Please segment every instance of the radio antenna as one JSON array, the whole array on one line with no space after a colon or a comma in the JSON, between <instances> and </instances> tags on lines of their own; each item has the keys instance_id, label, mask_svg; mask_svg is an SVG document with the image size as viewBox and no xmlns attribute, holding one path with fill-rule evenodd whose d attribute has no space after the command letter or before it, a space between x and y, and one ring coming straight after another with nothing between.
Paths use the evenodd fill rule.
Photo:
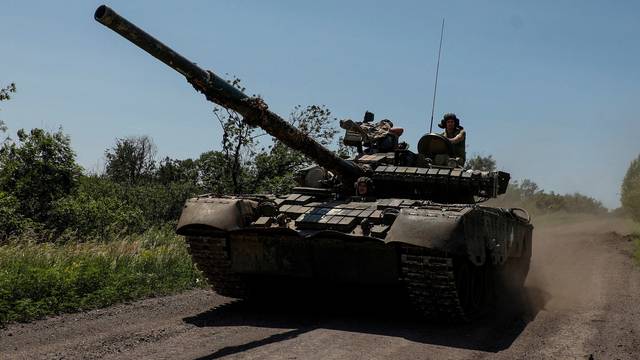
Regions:
<instances>
[{"instance_id":1,"label":"radio antenna","mask_svg":"<svg viewBox=\"0 0 640 360\"><path fill-rule=\"evenodd\" d=\"M433 124L435 105L436 96L438 80L439 68L441 54L444 26L445 20L443 17L442 23L440 41L438 55L437 65L436 69L435 82L433 95L432 108L430 124L429 133L431 133Z\"/></svg>"}]
</instances>

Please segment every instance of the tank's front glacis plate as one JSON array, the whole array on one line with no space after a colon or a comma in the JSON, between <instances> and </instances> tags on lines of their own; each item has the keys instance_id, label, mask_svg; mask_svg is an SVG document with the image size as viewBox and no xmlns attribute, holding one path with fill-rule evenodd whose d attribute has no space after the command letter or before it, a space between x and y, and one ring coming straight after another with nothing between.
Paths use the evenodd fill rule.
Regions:
<instances>
[{"instance_id":1,"label":"tank's front glacis plate","mask_svg":"<svg viewBox=\"0 0 640 360\"><path fill-rule=\"evenodd\" d=\"M232 271L238 273L312 279L324 282L349 283L393 283L398 281L398 260L393 248L381 242L361 237L347 237L341 238L334 232L320 232L304 237L300 233L278 234L268 231L254 231L246 230L229 233L229 249Z\"/></svg>"}]
</instances>

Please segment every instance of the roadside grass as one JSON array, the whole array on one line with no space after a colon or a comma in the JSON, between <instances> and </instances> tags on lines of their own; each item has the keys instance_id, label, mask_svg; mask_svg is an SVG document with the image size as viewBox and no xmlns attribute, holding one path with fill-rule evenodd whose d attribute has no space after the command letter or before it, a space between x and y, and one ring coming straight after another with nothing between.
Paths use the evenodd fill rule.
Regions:
<instances>
[{"instance_id":1,"label":"roadside grass","mask_svg":"<svg viewBox=\"0 0 640 360\"><path fill-rule=\"evenodd\" d=\"M107 242L99 241L60 244L52 243L37 243L32 240L18 239L0 246L0 325L15 321L27 321L65 312L72 312L109 306L116 303L153 296L165 295L200 286L205 286L204 278L194 266L188 253L184 240L173 233L171 228L149 230L141 235L131 236Z\"/></svg>"}]
</instances>

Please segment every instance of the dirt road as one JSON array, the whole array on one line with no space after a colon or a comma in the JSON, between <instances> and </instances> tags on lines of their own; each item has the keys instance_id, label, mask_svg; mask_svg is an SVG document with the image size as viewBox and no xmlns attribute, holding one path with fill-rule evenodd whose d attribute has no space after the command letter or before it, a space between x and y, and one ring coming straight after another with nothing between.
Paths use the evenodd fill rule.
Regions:
<instances>
[{"instance_id":1,"label":"dirt road","mask_svg":"<svg viewBox=\"0 0 640 360\"><path fill-rule=\"evenodd\" d=\"M61 359L90 358L121 359L216 359L220 358L331 359L640 359L640 271L631 258L632 243L622 235L626 231L624 222L609 220L598 221L593 218L567 224L537 226L535 233L534 258L527 284L528 307L517 306L472 325L442 326L425 324L408 313L402 305L374 301L364 304L345 304L338 298L325 304L291 303L279 306L252 304L221 297L210 291L194 291L174 296L147 300L79 314L66 315L26 324L14 324L0 331L0 359Z\"/></svg>"}]
</instances>

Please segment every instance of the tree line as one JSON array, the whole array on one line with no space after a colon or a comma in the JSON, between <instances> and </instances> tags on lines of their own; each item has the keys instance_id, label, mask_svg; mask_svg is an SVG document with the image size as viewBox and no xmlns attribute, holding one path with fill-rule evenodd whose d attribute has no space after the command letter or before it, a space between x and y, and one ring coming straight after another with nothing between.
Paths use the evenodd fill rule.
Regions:
<instances>
[{"instance_id":1,"label":"tree line","mask_svg":"<svg viewBox=\"0 0 640 360\"><path fill-rule=\"evenodd\" d=\"M604 214L608 212L607 208L603 206L601 202L593 198L578 193L570 194L558 194L552 191L548 192L542 189L533 181L528 179L512 181L509 186L506 193L502 196L488 203L492 205L506 207L521 207L526 209L533 214L540 214L560 211L574 213ZM497 169L496 161L491 155L485 156L479 155L475 155L466 162L465 169L470 169L486 171L493 171Z\"/></svg>"}]
</instances>

